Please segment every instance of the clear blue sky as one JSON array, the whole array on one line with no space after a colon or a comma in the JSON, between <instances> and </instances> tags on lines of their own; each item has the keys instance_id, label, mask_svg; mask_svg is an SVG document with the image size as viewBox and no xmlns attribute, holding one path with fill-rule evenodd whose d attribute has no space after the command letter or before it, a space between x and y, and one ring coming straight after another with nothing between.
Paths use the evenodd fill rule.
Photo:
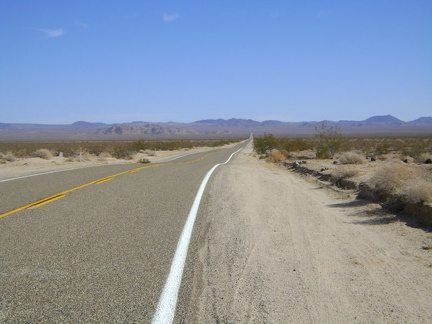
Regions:
<instances>
[{"instance_id":1,"label":"clear blue sky","mask_svg":"<svg viewBox=\"0 0 432 324\"><path fill-rule=\"evenodd\" d=\"M0 122L53 123L70 123L80 120L111 123L142 120L156 122L173 121L186 122L210 118L248 118L260 121L270 119L287 121L352 119L362 120L374 115L391 114L405 121L432 115L432 0L418 0L262 1L220 0L214 1L155 1L27 0L0 0Z\"/></svg>"}]
</instances>

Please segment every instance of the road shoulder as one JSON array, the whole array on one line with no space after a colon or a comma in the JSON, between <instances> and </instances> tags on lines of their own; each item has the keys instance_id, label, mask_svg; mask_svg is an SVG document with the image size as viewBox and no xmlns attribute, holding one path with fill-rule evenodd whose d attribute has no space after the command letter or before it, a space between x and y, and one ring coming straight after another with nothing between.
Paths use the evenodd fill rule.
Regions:
<instances>
[{"instance_id":1,"label":"road shoulder","mask_svg":"<svg viewBox=\"0 0 432 324\"><path fill-rule=\"evenodd\" d=\"M421 229L409 227L402 222L386 222L386 215L377 215L379 209L372 204L358 206L352 197L326 191L318 184L309 182L285 170L258 160L250 150L245 150L230 163L217 172L208 190L207 198L203 206L203 218L197 231L200 241L194 273L191 303L194 307L189 319L194 322L372 322L427 322L432 320L432 312L429 307L432 300L432 252L421 247L432 245L431 234Z\"/></svg>"}]
</instances>

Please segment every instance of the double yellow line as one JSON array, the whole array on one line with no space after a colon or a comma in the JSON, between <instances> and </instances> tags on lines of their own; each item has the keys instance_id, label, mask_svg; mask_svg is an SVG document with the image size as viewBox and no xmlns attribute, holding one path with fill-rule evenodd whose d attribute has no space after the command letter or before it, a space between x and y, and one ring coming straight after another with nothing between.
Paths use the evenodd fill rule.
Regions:
<instances>
[{"instance_id":1,"label":"double yellow line","mask_svg":"<svg viewBox=\"0 0 432 324\"><path fill-rule=\"evenodd\" d=\"M4 213L0 214L0 218L2 218L9 215L20 211L26 209L31 209L36 208L57 200L61 198L65 197L66 194L91 185L98 184L109 181L113 179L118 176L124 175L125 174L137 172L143 169L152 168L158 167L164 165L170 165L168 164L157 164L153 165L145 166L126 171L122 172L106 177L75 187L69 189L51 196L41 199L20 207L14 209Z\"/></svg>"},{"instance_id":2,"label":"double yellow line","mask_svg":"<svg viewBox=\"0 0 432 324\"><path fill-rule=\"evenodd\" d=\"M122 172L112 175L96 180L90 182L64 191L48 197L41 199L20 207L14 209L4 213L0 214L0 218L7 216L25 209L31 209L36 208L57 200L61 198L65 197L66 194L91 185L103 183L114 179L114 178L125 174L137 172L143 169L153 168L161 166L165 166L175 164L189 164L198 162L217 152L215 151L204 155L194 160L187 162L178 162L160 164L149 165Z\"/></svg>"}]
</instances>

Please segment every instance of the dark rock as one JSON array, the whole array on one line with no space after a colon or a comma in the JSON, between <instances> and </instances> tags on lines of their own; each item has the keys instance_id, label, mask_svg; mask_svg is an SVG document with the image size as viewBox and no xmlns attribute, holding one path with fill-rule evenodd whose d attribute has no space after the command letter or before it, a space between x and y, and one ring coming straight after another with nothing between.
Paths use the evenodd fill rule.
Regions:
<instances>
[{"instance_id":1,"label":"dark rock","mask_svg":"<svg viewBox=\"0 0 432 324\"><path fill-rule=\"evenodd\" d=\"M338 164L338 161L333 161L333 164Z\"/></svg>"},{"instance_id":2,"label":"dark rock","mask_svg":"<svg viewBox=\"0 0 432 324\"><path fill-rule=\"evenodd\" d=\"M426 164L432 164L432 158L431 160L430 158L426 160L425 163Z\"/></svg>"},{"instance_id":3,"label":"dark rock","mask_svg":"<svg viewBox=\"0 0 432 324\"><path fill-rule=\"evenodd\" d=\"M372 162L376 161L376 158L375 157L371 157L370 161L371 159L371 163Z\"/></svg>"},{"instance_id":4,"label":"dark rock","mask_svg":"<svg viewBox=\"0 0 432 324\"><path fill-rule=\"evenodd\" d=\"M405 159L401 161L405 162L403 163L408 163L408 159Z\"/></svg>"}]
</instances>

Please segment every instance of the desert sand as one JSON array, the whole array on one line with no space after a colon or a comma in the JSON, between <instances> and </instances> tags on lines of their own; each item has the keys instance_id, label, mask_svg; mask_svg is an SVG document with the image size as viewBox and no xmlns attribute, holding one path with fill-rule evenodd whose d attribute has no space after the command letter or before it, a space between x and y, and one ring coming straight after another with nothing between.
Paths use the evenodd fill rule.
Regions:
<instances>
[{"instance_id":1,"label":"desert sand","mask_svg":"<svg viewBox=\"0 0 432 324\"><path fill-rule=\"evenodd\" d=\"M212 181L205 207L203 225L200 233L203 237L199 251L193 286L193 300L196 305L187 322L211 323L423 323L432 321L432 252L432 234L423 229L411 227L402 221L395 221L393 215L385 214L378 205L355 200L354 194L348 192L328 190L321 184L280 167L257 159L250 148L241 152L230 164L221 168Z\"/></svg>"}]
</instances>

